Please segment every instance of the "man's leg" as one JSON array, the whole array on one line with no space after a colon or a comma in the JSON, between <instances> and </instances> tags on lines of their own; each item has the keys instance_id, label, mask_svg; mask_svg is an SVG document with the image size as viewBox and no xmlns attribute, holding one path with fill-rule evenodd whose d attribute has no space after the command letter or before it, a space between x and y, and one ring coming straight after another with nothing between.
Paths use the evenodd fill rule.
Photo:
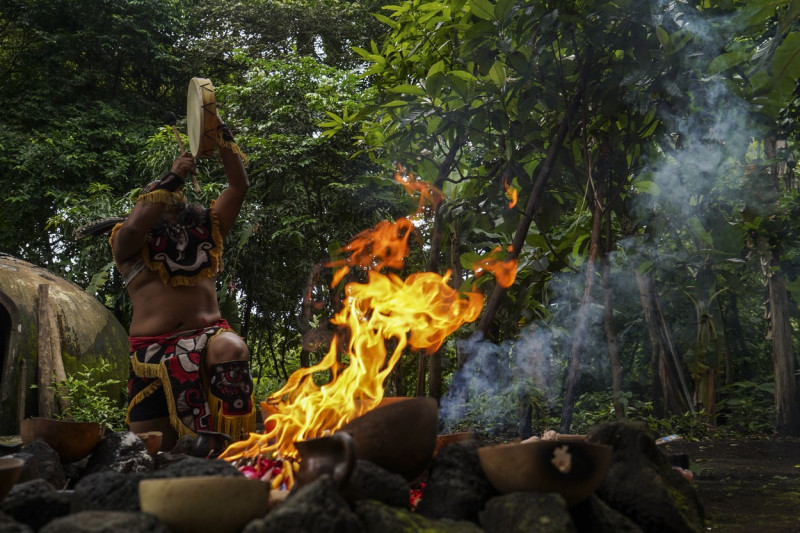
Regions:
<instances>
[{"instance_id":1,"label":"man's leg","mask_svg":"<svg viewBox=\"0 0 800 533\"><path fill-rule=\"evenodd\" d=\"M218 413L219 419L217 423L218 430L229 433L236 441L247 437L247 433L255 430L255 412L253 408L253 384L249 367L249 352L243 340L233 332L227 331L220 333L210 340L206 352L203 365L208 379L210 397L209 401L214 412Z\"/></svg>"}]
</instances>

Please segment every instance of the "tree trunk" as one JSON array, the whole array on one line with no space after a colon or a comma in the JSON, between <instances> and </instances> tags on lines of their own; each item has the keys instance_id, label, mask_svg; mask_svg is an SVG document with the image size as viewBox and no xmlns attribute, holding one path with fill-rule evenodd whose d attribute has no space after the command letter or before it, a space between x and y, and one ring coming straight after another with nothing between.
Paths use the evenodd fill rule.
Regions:
<instances>
[{"instance_id":1,"label":"tree trunk","mask_svg":"<svg viewBox=\"0 0 800 533\"><path fill-rule=\"evenodd\" d=\"M599 190L593 196L593 221L589 256L587 262L584 291L578 312L577 321L573 334L573 341L570 361L567 372L566 391L559 429L559 433L568 434L570 430L574 411L574 405L578 395L578 385L580 365L589 331L589 322L596 269L596 264L601 245L600 241L603 216L603 209L601 204L604 196L602 189L603 179L598 179L595 184Z\"/></svg>"},{"instance_id":2,"label":"tree trunk","mask_svg":"<svg viewBox=\"0 0 800 533\"><path fill-rule=\"evenodd\" d=\"M657 416L663 417L670 413L683 414L687 408L694 413L694 407L688 387L686 383L680 363L680 359L675 349L671 334L662 313L654 281L651 275L634 270L636 281L639 288L643 311L647 325L652 346L651 368L652 380L652 394Z\"/></svg>"},{"instance_id":3,"label":"tree trunk","mask_svg":"<svg viewBox=\"0 0 800 533\"><path fill-rule=\"evenodd\" d=\"M624 407L620 399L622 392L622 371L619 354L617 334L613 314L613 289L611 283L610 266L607 253L603 253L601 260L604 298L604 325L611 369L613 406L615 413L615 419L619 421L624 419L626 415ZM606 250L610 249L610 220L608 220L606 230Z\"/></svg>"},{"instance_id":4,"label":"tree trunk","mask_svg":"<svg viewBox=\"0 0 800 533\"><path fill-rule=\"evenodd\" d=\"M784 274L779 270L780 256L779 252L773 251L767 280L769 304L769 320L772 345L772 359L774 371L775 390L776 430L779 434L788 435L800 435L800 400L797 389L795 374L796 370L795 359L795 352L793 346L788 297Z\"/></svg>"},{"instance_id":5,"label":"tree trunk","mask_svg":"<svg viewBox=\"0 0 800 533\"><path fill-rule=\"evenodd\" d=\"M516 230L508 259L514 259L518 257L529 231L537 207L553 168L556 159L563 145L565 139L570 129L572 118L576 112L582 96L578 94L574 98L565 113L560 124L556 137L551 143L546 156L539 168L539 172L530 195L527 200L522 217ZM487 304L478 327L485 337L489 338L489 330L499 309L501 302L505 295L507 289L496 284Z\"/></svg>"}]
</instances>

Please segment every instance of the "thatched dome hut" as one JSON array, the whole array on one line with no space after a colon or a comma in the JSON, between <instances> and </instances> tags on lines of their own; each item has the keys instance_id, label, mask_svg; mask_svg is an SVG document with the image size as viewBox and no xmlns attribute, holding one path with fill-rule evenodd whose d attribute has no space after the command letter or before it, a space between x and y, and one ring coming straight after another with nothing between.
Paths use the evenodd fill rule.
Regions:
<instances>
[{"instance_id":1,"label":"thatched dome hut","mask_svg":"<svg viewBox=\"0 0 800 533\"><path fill-rule=\"evenodd\" d=\"M102 358L109 362L112 369L110 375L103 377L118 379L124 384L127 377L128 365L127 332L111 312L79 286L35 265L5 254L0 254L0 407L0 435L13 435L19 433L19 421L26 417L39 415L38 392L33 386L38 384L39 354L39 314L40 286L45 285L52 329L50 336L56 346L55 354L60 352L66 374L70 375L93 366Z\"/></svg>"}]
</instances>

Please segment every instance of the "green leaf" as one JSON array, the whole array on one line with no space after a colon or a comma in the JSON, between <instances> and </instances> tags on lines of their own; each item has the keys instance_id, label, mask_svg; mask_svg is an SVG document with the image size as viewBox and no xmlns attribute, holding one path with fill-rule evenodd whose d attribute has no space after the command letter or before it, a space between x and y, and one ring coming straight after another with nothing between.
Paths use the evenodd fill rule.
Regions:
<instances>
[{"instance_id":1,"label":"green leaf","mask_svg":"<svg viewBox=\"0 0 800 533\"><path fill-rule=\"evenodd\" d=\"M402 84L395 87L388 89L388 92L395 93L416 95L419 96L425 96L425 91L420 87L415 85L409 84Z\"/></svg>"},{"instance_id":2,"label":"green leaf","mask_svg":"<svg viewBox=\"0 0 800 533\"><path fill-rule=\"evenodd\" d=\"M652 181L643 180L641 181L637 181L632 184L635 191L639 193L646 193L650 194L654 196L660 196L661 192L660 188L656 183Z\"/></svg>"},{"instance_id":3,"label":"green leaf","mask_svg":"<svg viewBox=\"0 0 800 533\"><path fill-rule=\"evenodd\" d=\"M707 75L713 75L725 71L748 60L751 56L751 53L745 50L741 50L723 54L713 59L707 69Z\"/></svg>"},{"instance_id":4,"label":"green leaf","mask_svg":"<svg viewBox=\"0 0 800 533\"><path fill-rule=\"evenodd\" d=\"M469 0L470 12L477 17L486 20L494 20L494 5L487 0Z\"/></svg>"},{"instance_id":5,"label":"green leaf","mask_svg":"<svg viewBox=\"0 0 800 533\"><path fill-rule=\"evenodd\" d=\"M661 44L665 48L669 46L670 38L669 33L661 26L659 24L656 28L656 35L658 39Z\"/></svg>"},{"instance_id":6,"label":"green leaf","mask_svg":"<svg viewBox=\"0 0 800 533\"><path fill-rule=\"evenodd\" d=\"M506 79L505 65L500 61L495 61L491 68L490 68L488 76L499 88L505 85Z\"/></svg>"},{"instance_id":7,"label":"green leaf","mask_svg":"<svg viewBox=\"0 0 800 533\"><path fill-rule=\"evenodd\" d=\"M798 78L800 78L800 32L795 32L788 35L774 53L772 64L770 70L772 75L771 80L775 91L782 95L790 95L795 88Z\"/></svg>"}]
</instances>

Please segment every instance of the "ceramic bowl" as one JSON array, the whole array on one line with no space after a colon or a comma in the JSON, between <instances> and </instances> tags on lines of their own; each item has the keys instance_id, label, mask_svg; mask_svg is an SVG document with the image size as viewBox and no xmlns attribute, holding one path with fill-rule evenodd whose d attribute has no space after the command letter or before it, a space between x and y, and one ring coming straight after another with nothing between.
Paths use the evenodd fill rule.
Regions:
<instances>
[{"instance_id":1,"label":"ceramic bowl","mask_svg":"<svg viewBox=\"0 0 800 533\"><path fill-rule=\"evenodd\" d=\"M252 520L264 516L269 509L271 487L269 483L242 477L210 476L188 477L141 480L138 487L141 511L154 515L176 533L237 533Z\"/></svg>"},{"instance_id":2,"label":"ceramic bowl","mask_svg":"<svg viewBox=\"0 0 800 533\"><path fill-rule=\"evenodd\" d=\"M22 420L20 427L20 433L23 445L31 444L36 438L41 438L57 452L63 463L70 463L83 459L89 455L102 438L102 431L99 424L95 422L79 422L33 417Z\"/></svg>"},{"instance_id":3,"label":"ceramic bowl","mask_svg":"<svg viewBox=\"0 0 800 533\"><path fill-rule=\"evenodd\" d=\"M15 483L21 471L24 464L23 460L19 458L9 457L0 458L0 502L2 502Z\"/></svg>"},{"instance_id":4,"label":"ceramic bowl","mask_svg":"<svg viewBox=\"0 0 800 533\"><path fill-rule=\"evenodd\" d=\"M611 461L612 446L575 440L540 440L503 444L478 448L481 467L492 484L500 493L523 492L555 492L561 494L571 506L586 499L600 486Z\"/></svg>"},{"instance_id":5,"label":"ceramic bowl","mask_svg":"<svg viewBox=\"0 0 800 533\"><path fill-rule=\"evenodd\" d=\"M419 397L400 400L385 404L345 424L340 430L350 433L354 441L357 458L370 461L392 472L400 474L408 481L412 481L422 473L431 461L435 449L438 430L438 406L436 400L432 398Z\"/></svg>"},{"instance_id":6,"label":"ceramic bowl","mask_svg":"<svg viewBox=\"0 0 800 533\"><path fill-rule=\"evenodd\" d=\"M150 455L157 455L160 450L163 437L163 433L159 431L149 431L151 432L135 433L144 443Z\"/></svg>"}]
</instances>

